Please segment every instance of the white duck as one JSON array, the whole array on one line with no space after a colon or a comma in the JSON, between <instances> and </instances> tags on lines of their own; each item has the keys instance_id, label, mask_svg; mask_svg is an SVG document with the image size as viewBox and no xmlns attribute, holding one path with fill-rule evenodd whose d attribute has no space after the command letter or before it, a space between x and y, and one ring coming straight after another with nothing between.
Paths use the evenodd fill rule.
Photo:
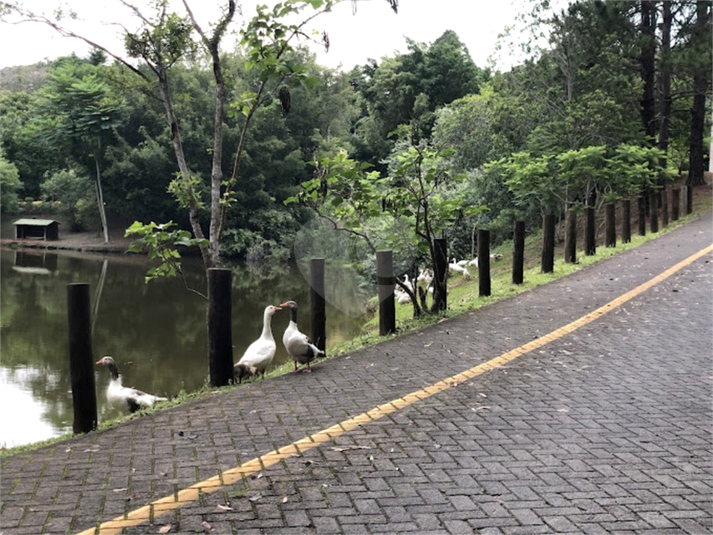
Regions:
<instances>
[{"instance_id":1,"label":"white duck","mask_svg":"<svg viewBox=\"0 0 713 535\"><path fill-rule=\"evenodd\" d=\"M448 270L449 274L458 273L462 275L464 279L469 280L471 277L470 273L466 267L459 265L456 261L454 257L448 265Z\"/></svg>"},{"instance_id":2,"label":"white duck","mask_svg":"<svg viewBox=\"0 0 713 535\"><path fill-rule=\"evenodd\" d=\"M400 304L407 304L411 302L411 298L409 294L404 291L400 291L402 292L397 292L395 293L395 297L396 301Z\"/></svg>"},{"instance_id":3,"label":"white duck","mask_svg":"<svg viewBox=\"0 0 713 535\"><path fill-rule=\"evenodd\" d=\"M503 259L503 255L498 253L491 253L489 256L490 259L496 261ZM478 269L478 258L476 257L471 260L467 262L467 266L474 266Z\"/></svg>"},{"instance_id":4,"label":"white duck","mask_svg":"<svg viewBox=\"0 0 713 535\"><path fill-rule=\"evenodd\" d=\"M119 410L128 410L133 413L143 408L148 408L158 401L166 401L168 398L148 394L132 387L124 387L122 384L122 378L118 371L117 365L111 356L105 356L94 364L99 365L103 365L109 368L112 377L107 389L106 394L107 400L111 406Z\"/></svg>"},{"instance_id":5,"label":"white duck","mask_svg":"<svg viewBox=\"0 0 713 535\"><path fill-rule=\"evenodd\" d=\"M433 274L432 270L428 268L424 268L420 273L417 278L417 286L420 287L427 288L431 287L433 279Z\"/></svg>"},{"instance_id":6,"label":"white duck","mask_svg":"<svg viewBox=\"0 0 713 535\"><path fill-rule=\"evenodd\" d=\"M298 363L302 364L306 364L306 371L311 373L310 362L316 358L325 356L325 353L313 344L309 337L300 331L297 325L297 315L298 307L295 301L287 301L279 306L290 308L291 319L283 335L283 343L287 352L294 361L294 371L299 372Z\"/></svg>"},{"instance_id":7,"label":"white duck","mask_svg":"<svg viewBox=\"0 0 713 535\"><path fill-rule=\"evenodd\" d=\"M403 277L403 283L407 288L413 292L414 288L413 283L409 278L409 274L404 274ZM400 289L402 288L399 286L395 286Z\"/></svg>"},{"instance_id":8,"label":"white duck","mask_svg":"<svg viewBox=\"0 0 713 535\"><path fill-rule=\"evenodd\" d=\"M260 374L264 377L266 370L273 360L276 350L276 346L271 327L272 317L276 311L280 310L280 307L269 305L264 309L263 324L263 329L260 337L256 340L248 347L239 361L234 366L234 374L237 375L240 384L243 378Z\"/></svg>"},{"instance_id":9,"label":"white duck","mask_svg":"<svg viewBox=\"0 0 713 535\"><path fill-rule=\"evenodd\" d=\"M407 291L403 288L397 284L394 289L394 295L397 302L401 304L406 304L411 302L411 298ZM412 292L414 292L414 288L413 283L409 278L408 274L404 274L402 279L402 283Z\"/></svg>"}]
</instances>

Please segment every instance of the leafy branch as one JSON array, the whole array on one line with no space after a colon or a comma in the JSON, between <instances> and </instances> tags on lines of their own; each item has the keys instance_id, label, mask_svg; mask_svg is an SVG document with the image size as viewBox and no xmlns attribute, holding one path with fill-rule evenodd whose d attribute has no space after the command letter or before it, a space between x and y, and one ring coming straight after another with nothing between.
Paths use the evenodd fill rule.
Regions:
<instances>
[{"instance_id":1,"label":"leafy branch","mask_svg":"<svg viewBox=\"0 0 713 535\"><path fill-rule=\"evenodd\" d=\"M136 221L125 232L125 237L136 236L137 240L128 247L129 252L146 252L149 260L158 260L158 265L149 269L145 278L146 284L155 278L180 276L187 290L207 300L207 296L201 292L190 287L185 277L181 264L181 255L177 247L198 247L205 245L206 239L193 239L189 231L177 229L175 224L170 221L163 224L157 224L153 222L146 224Z\"/></svg>"}]
</instances>

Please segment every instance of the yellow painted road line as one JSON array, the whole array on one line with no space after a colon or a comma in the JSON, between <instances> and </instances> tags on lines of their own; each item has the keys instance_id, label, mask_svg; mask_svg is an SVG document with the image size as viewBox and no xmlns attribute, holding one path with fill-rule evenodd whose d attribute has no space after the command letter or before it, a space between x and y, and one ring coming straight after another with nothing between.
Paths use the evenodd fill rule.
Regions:
<instances>
[{"instance_id":1,"label":"yellow painted road line","mask_svg":"<svg viewBox=\"0 0 713 535\"><path fill-rule=\"evenodd\" d=\"M121 533L123 529L151 521L157 517L197 501L200 495L215 492L226 486L231 485L293 456L297 456L351 430L423 400L492 369L502 366L516 359L566 335L592 322L646 291L713 250L712 244L673 266L655 277L588 314L558 329L488 361L424 388L383 404L281 448L274 450L231 469L222 472L211 478L169 495L119 517L83 531L78 535L108 535Z\"/></svg>"}]
</instances>

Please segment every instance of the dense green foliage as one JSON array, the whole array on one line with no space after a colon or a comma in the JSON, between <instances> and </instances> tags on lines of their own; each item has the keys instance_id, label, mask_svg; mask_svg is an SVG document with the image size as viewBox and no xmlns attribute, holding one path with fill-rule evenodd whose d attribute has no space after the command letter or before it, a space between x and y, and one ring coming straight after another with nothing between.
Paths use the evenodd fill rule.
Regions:
<instances>
[{"instance_id":1,"label":"dense green foliage","mask_svg":"<svg viewBox=\"0 0 713 535\"><path fill-rule=\"evenodd\" d=\"M0 208L3 213L13 213L17 210L18 204L18 191L22 185L19 178L19 174L16 166L6 160L0 154Z\"/></svg>"},{"instance_id":2,"label":"dense green foliage","mask_svg":"<svg viewBox=\"0 0 713 535\"><path fill-rule=\"evenodd\" d=\"M43 182L40 187L44 198L55 203L58 215L62 217L71 231L84 231L97 226L98 220L94 195L95 190L90 177L77 172L74 168L55 172Z\"/></svg>"},{"instance_id":3,"label":"dense green foliage","mask_svg":"<svg viewBox=\"0 0 713 535\"><path fill-rule=\"evenodd\" d=\"M703 10L685 1L671 2L670 42L664 45L661 24L655 30L655 119L661 132L656 140L642 122L646 81L642 74L642 53L651 43L642 23L642 2L600 2L580 0L558 14L536 9L533 21L549 31L549 45L509 72L494 72L475 65L459 37L450 30L429 45L408 40L408 52L365 64L345 73L320 66L306 48L289 48L284 40L294 26L278 24L280 11L264 9L249 24L239 49L220 55L228 109L222 122L222 164L227 171L221 198L227 212L220 244L223 256L286 256L300 227L314 215L308 203L284 203L305 188L306 194L320 193L320 211L359 231L361 226L345 208L350 195L365 194L360 218L372 220L372 229L388 230L404 250L425 252L433 236L422 237L423 221L417 220L424 205L410 186L431 156L419 151L429 150L456 181L432 181L441 189L429 192L429 207L436 216L435 201L443 203L437 230L448 235L454 256L471 256L475 228L491 228L494 242L507 238L515 218L536 222L542 209L562 211L568 203L619 197L661 184L666 175L660 163L680 172L688 169L691 143L691 110L703 77L709 104L711 48L702 44L701 27L710 31L710 1ZM3 212L11 211L17 198L56 200L73 226L97 225L95 185L100 176L104 203L109 215L129 225L133 221L173 221L183 230L192 229L185 203L198 199L199 222L206 230L211 222L209 207L214 152L215 85L212 59L193 45L199 41L187 19L168 13L151 32L145 28L127 36L127 54L147 61L139 70L160 64L170 78L174 106L190 176L180 178L171 129L157 91L120 62L109 63L98 51L85 59L69 57L36 66L38 74L15 68L0 88L0 130ZM385 215L410 224L398 228L382 225ZM323 175L341 157L341 174ZM308 4L294 0L279 8L286 11ZM397 132L407 129L410 149ZM665 92L664 73L670 74L670 92ZM233 164L238 150L241 155L238 171ZM265 80L275 80L262 94ZM660 15L663 2L653 6ZM651 152L657 144L663 153Z\"/></svg>"}]
</instances>

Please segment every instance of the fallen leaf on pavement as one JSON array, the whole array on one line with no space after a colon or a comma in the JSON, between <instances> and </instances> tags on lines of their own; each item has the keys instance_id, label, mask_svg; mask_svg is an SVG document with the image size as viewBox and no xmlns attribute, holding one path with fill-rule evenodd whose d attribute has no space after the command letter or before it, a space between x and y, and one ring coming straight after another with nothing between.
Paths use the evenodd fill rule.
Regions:
<instances>
[{"instance_id":1,"label":"fallen leaf on pavement","mask_svg":"<svg viewBox=\"0 0 713 535\"><path fill-rule=\"evenodd\" d=\"M338 446L329 448L333 451L340 452L341 452L354 449L371 449L371 447L367 446L363 446L355 445L353 446Z\"/></svg>"}]
</instances>

